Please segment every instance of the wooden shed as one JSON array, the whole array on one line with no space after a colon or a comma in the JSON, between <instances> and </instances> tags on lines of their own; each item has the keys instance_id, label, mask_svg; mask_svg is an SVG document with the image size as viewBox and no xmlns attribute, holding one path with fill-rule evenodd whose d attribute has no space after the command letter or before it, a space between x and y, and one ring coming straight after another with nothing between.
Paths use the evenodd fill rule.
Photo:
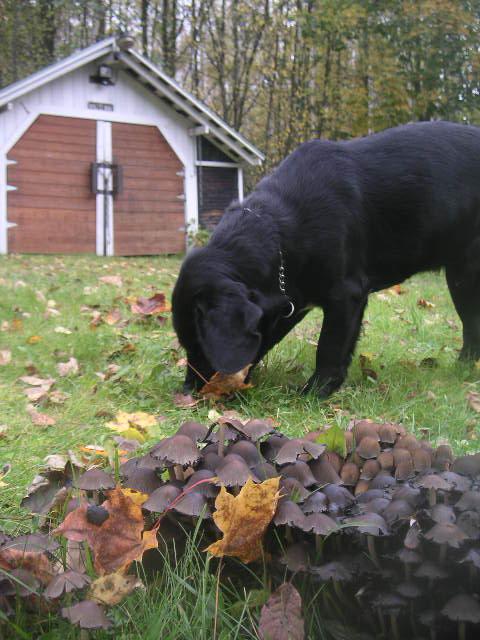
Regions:
<instances>
[{"instance_id":1,"label":"wooden shed","mask_svg":"<svg viewBox=\"0 0 480 640\"><path fill-rule=\"evenodd\" d=\"M265 159L259 150L218 116L147 59L130 48L128 40L113 37L97 43L0 91L0 253L95 253L99 255L142 255L179 252L185 250L187 233L201 226L211 228L218 220L224 208L231 200L243 197L243 166L260 164Z\"/></svg>"}]
</instances>

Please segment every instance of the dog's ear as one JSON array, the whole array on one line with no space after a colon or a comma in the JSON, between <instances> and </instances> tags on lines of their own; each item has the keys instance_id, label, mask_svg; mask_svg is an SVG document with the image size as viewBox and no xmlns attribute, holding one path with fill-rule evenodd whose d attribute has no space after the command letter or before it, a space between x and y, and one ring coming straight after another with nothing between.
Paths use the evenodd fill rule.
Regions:
<instances>
[{"instance_id":1,"label":"dog's ear","mask_svg":"<svg viewBox=\"0 0 480 640\"><path fill-rule=\"evenodd\" d=\"M199 340L205 355L212 367L217 371L228 374L235 373L252 363L259 350L261 342L261 334L259 330L259 323L263 313L261 308L247 299L239 296L224 296L216 305L210 308L201 302L196 304L195 313L195 321Z\"/></svg>"}]
</instances>

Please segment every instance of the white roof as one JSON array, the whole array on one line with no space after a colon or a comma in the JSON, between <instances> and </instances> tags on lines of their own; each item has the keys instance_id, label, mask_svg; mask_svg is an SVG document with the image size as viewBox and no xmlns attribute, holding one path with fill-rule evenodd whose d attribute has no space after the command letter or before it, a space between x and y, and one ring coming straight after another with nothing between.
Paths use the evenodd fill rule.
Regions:
<instances>
[{"instance_id":1,"label":"white roof","mask_svg":"<svg viewBox=\"0 0 480 640\"><path fill-rule=\"evenodd\" d=\"M77 52L68 57L0 90L0 107L80 67L100 58L113 53L127 72L137 78L144 86L148 86L159 98L167 102L178 112L183 114L196 125L203 127L204 134L226 151L253 165L261 164L266 157L256 147L237 131L230 126L202 102L188 92L149 60L133 50L120 50L115 37L110 37Z\"/></svg>"}]
</instances>

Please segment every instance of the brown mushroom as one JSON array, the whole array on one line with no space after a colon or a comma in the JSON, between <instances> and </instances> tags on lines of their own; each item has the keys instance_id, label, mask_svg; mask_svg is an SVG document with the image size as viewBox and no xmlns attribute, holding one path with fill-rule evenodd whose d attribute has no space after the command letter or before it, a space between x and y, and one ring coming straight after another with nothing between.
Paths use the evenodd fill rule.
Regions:
<instances>
[{"instance_id":1,"label":"brown mushroom","mask_svg":"<svg viewBox=\"0 0 480 640\"><path fill-rule=\"evenodd\" d=\"M281 475L284 477L291 477L295 478L305 487L309 487L313 485L317 482L311 471L309 466L304 462L298 460L293 464L284 466L281 470Z\"/></svg>"},{"instance_id":2,"label":"brown mushroom","mask_svg":"<svg viewBox=\"0 0 480 640\"><path fill-rule=\"evenodd\" d=\"M153 469L138 467L131 473L130 473L124 482L124 486L127 488L133 489L145 494L151 494L163 484L161 480Z\"/></svg>"},{"instance_id":3,"label":"brown mushroom","mask_svg":"<svg viewBox=\"0 0 480 640\"><path fill-rule=\"evenodd\" d=\"M416 480L416 484L417 486L428 490L429 494L429 502L430 506L434 506L437 501L437 491L448 491L451 487L440 475L430 474Z\"/></svg>"},{"instance_id":4,"label":"brown mushroom","mask_svg":"<svg viewBox=\"0 0 480 640\"><path fill-rule=\"evenodd\" d=\"M342 480L333 467L330 462L322 457L318 460L314 461L309 465L314 476L316 480L319 485L336 484L342 484Z\"/></svg>"},{"instance_id":5,"label":"brown mushroom","mask_svg":"<svg viewBox=\"0 0 480 640\"><path fill-rule=\"evenodd\" d=\"M381 451L378 439L371 436L363 437L357 446L355 451L360 457L364 459L368 459L377 458Z\"/></svg>"},{"instance_id":6,"label":"brown mushroom","mask_svg":"<svg viewBox=\"0 0 480 640\"><path fill-rule=\"evenodd\" d=\"M163 513L170 505L181 493L181 489L169 483L168 483L154 491L149 497L147 501L143 503L142 508L148 511L159 513Z\"/></svg>"},{"instance_id":7,"label":"brown mushroom","mask_svg":"<svg viewBox=\"0 0 480 640\"><path fill-rule=\"evenodd\" d=\"M161 460L162 464L173 470L171 474L172 479L176 478L180 480L184 479L183 469L185 466L194 464L201 458L201 454L190 437L180 434L162 440L150 453L152 457Z\"/></svg>"},{"instance_id":8,"label":"brown mushroom","mask_svg":"<svg viewBox=\"0 0 480 640\"><path fill-rule=\"evenodd\" d=\"M342 467L340 472L340 476L344 485L350 487L355 486L360 476L360 469L355 463L351 462L346 462Z\"/></svg>"},{"instance_id":9,"label":"brown mushroom","mask_svg":"<svg viewBox=\"0 0 480 640\"><path fill-rule=\"evenodd\" d=\"M373 479L380 471L382 467L377 459L370 459L365 461L361 470L360 479L369 481Z\"/></svg>"},{"instance_id":10,"label":"brown mushroom","mask_svg":"<svg viewBox=\"0 0 480 640\"><path fill-rule=\"evenodd\" d=\"M327 496L323 492L319 491L315 491L306 499L303 505L302 509L305 514L315 513L319 513L327 511Z\"/></svg>"},{"instance_id":11,"label":"brown mushroom","mask_svg":"<svg viewBox=\"0 0 480 640\"><path fill-rule=\"evenodd\" d=\"M471 623L477 625L480 621L480 606L478 602L473 596L466 594L460 594L451 598L442 609L442 614L450 619L450 620L458 622L458 640L466 640L466 624Z\"/></svg>"},{"instance_id":12,"label":"brown mushroom","mask_svg":"<svg viewBox=\"0 0 480 640\"><path fill-rule=\"evenodd\" d=\"M75 484L79 489L87 491L95 491L113 489L115 486L115 482L112 476L97 468L92 468L81 475Z\"/></svg>"},{"instance_id":13,"label":"brown mushroom","mask_svg":"<svg viewBox=\"0 0 480 640\"><path fill-rule=\"evenodd\" d=\"M285 443L278 452L275 458L275 462L280 465L296 462L299 455L306 453L314 460L318 459L324 452L326 448L326 445L319 444L303 439L294 439Z\"/></svg>"},{"instance_id":14,"label":"brown mushroom","mask_svg":"<svg viewBox=\"0 0 480 640\"><path fill-rule=\"evenodd\" d=\"M246 463L250 468L261 462L261 458L256 446L251 442L245 440L241 440L236 442L228 447L228 453L233 453L238 455L243 458Z\"/></svg>"},{"instance_id":15,"label":"brown mushroom","mask_svg":"<svg viewBox=\"0 0 480 640\"><path fill-rule=\"evenodd\" d=\"M208 433L208 428L200 423L193 421L188 421L183 423L177 431L175 435L184 435L190 438L195 444L205 439Z\"/></svg>"}]
</instances>

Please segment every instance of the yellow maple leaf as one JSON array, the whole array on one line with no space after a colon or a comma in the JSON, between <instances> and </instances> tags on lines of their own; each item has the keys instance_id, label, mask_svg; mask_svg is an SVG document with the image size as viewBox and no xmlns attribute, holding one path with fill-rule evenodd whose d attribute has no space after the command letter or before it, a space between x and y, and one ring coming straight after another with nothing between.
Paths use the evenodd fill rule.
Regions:
<instances>
[{"instance_id":1,"label":"yellow maple leaf","mask_svg":"<svg viewBox=\"0 0 480 640\"><path fill-rule=\"evenodd\" d=\"M206 550L213 555L221 557L225 555L237 557L244 563L249 563L261 558L263 553L262 540L264 534L275 513L279 497L279 484L280 478L276 476L257 485L249 478L237 497L226 491L223 486L215 502L216 510L213 515L214 521L222 532L224 537L209 546Z\"/></svg>"},{"instance_id":2,"label":"yellow maple leaf","mask_svg":"<svg viewBox=\"0 0 480 640\"><path fill-rule=\"evenodd\" d=\"M116 572L98 578L92 583L88 594L88 598L109 606L116 605L126 597L136 588L143 588L144 586L142 582L137 576L133 575L125 574L121 572Z\"/></svg>"},{"instance_id":3,"label":"yellow maple leaf","mask_svg":"<svg viewBox=\"0 0 480 640\"><path fill-rule=\"evenodd\" d=\"M156 419L153 415L143 412L128 413L123 411L119 411L116 416L115 420L106 423L106 427L120 434L128 439L133 439L144 442L147 437L153 435L153 430L158 424Z\"/></svg>"},{"instance_id":4,"label":"yellow maple leaf","mask_svg":"<svg viewBox=\"0 0 480 640\"><path fill-rule=\"evenodd\" d=\"M136 490L128 488L122 488L123 494L130 498L134 503L140 506L148 499L149 495Z\"/></svg>"}]
</instances>

